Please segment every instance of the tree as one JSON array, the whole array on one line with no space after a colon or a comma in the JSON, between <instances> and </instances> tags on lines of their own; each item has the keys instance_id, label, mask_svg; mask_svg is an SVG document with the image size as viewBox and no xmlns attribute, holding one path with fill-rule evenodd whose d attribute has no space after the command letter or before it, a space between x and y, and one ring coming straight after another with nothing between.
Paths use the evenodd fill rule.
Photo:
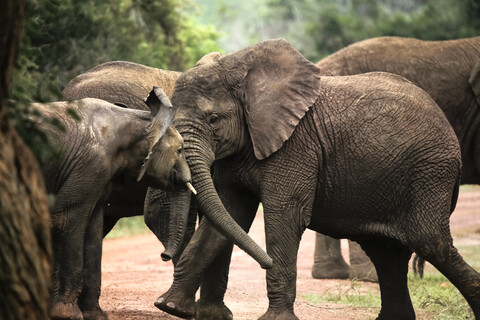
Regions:
<instances>
[{"instance_id":1,"label":"tree","mask_svg":"<svg viewBox=\"0 0 480 320\"><path fill-rule=\"evenodd\" d=\"M36 160L10 125L6 113L6 100L13 71L13 65L18 52L23 26L24 0L5 0L0 3L0 71L0 308L3 319L47 319L49 310L51 278L51 258L49 216L43 179Z\"/></svg>"}]
</instances>

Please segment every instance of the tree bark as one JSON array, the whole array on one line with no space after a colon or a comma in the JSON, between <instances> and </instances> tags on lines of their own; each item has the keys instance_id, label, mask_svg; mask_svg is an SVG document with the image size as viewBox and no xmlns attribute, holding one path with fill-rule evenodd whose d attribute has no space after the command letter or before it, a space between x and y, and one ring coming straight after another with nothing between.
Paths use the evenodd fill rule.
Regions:
<instances>
[{"instance_id":1,"label":"tree bark","mask_svg":"<svg viewBox=\"0 0 480 320\"><path fill-rule=\"evenodd\" d=\"M6 115L6 101L8 94L8 88L12 77L14 64L18 52L23 26L23 19L25 0L2 0L0 4L0 59L0 312L3 319L48 319L50 303L51 275L51 253L49 217L44 184L40 169L33 155L9 124Z\"/></svg>"}]
</instances>

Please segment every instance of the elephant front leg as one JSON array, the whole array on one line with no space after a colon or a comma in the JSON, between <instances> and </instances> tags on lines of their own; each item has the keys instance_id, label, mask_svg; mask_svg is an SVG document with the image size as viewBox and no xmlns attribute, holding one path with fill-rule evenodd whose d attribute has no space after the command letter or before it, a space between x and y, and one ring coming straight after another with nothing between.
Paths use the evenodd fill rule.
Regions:
<instances>
[{"instance_id":1,"label":"elephant front leg","mask_svg":"<svg viewBox=\"0 0 480 320\"><path fill-rule=\"evenodd\" d=\"M297 215L293 212L287 212L284 214L274 214L268 213L265 207L265 227L266 233L267 253L273 258L273 268L267 270L267 286L269 305L267 312L258 320L299 320L294 313L293 307L296 296L297 256L300 240L304 229L288 218Z\"/></svg>"},{"instance_id":2,"label":"elephant front leg","mask_svg":"<svg viewBox=\"0 0 480 320\"><path fill-rule=\"evenodd\" d=\"M83 231L85 230L86 222L81 219L73 219L76 210L72 210L71 214L63 212L52 212L52 240L54 255L54 269L53 274L54 290L52 300L51 319L75 319L79 320L84 319L81 311L78 306L78 300L82 287L82 281L84 237Z\"/></svg>"},{"instance_id":3,"label":"elephant front leg","mask_svg":"<svg viewBox=\"0 0 480 320\"><path fill-rule=\"evenodd\" d=\"M212 226L208 222L206 219L202 219L198 228L191 239L180 258L174 270L174 280L172 285L168 291L160 296L155 302L155 306L164 311L173 315L184 318L190 318L195 316L195 294L200 285L202 273L224 248L229 243L226 241L219 241L220 236Z\"/></svg>"},{"instance_id":4,"label":"elephant front leg","mask_svg":"<svg viewBox=\"0 0 480 320\"><path fill-rule=\"evenodd\" d=\"M233 248L233 244L229 243L221 255L216 260L212 262L207 270L205 270L202 276L201 287L200 300L197 301L196 308L196 319L205 320L229 320L233 319L233 315L229 308L223 302L227 286L228 280L229 267Z\"/></svg>"},{"instance_id":5,"label":"elephant front leg","mask_svg":"<svg viewBox=\"0 0 480 320\"><path fill-rule=\"evenodd\" d=\"M106 313L100 308L99 301L101 289L101 260L102 252L103 230L103 221L104 217L103 210L103 206L100 201L96 206L93 212L85 234L84 255L83 284L83 288L78 303L85 319L105 320L108 318Z\"/></svg>"},{"instance_id":6,"label":"elephant front leg","mask_svg":"<svg viewBox=\"0 0 480 320\"><path fill-rule=\"evenodd\" d=\"M201 280L201 288L200 299L196 305L196 319L201 320L229 320L233 318L232 313L224 303L224 298L228 282L229 267L233 248L233 244L215 231L211 231L217 233L218 237L214 242L218 244L223 243L217 250L224 248L213 262L209 264L208 268L204 271ZM256 197L248 192L241 192L221 183L217 183L219 186L219 195L228 211L237 223L247 232L250 228L256 215L259 203Z\"/></svg>"}]
</instances>

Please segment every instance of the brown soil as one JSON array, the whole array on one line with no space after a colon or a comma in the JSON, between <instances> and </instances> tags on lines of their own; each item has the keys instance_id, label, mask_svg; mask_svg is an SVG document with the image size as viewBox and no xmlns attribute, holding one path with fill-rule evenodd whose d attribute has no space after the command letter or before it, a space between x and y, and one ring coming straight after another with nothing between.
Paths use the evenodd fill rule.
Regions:
<instances>
[{"instance_id":1,"label":"brown soil","mask_svg":"<svg viewBox=\"0 0 480 320\"><path fill-rule=\"evenodd\" d=\"M156 298L168 289L172 281L173 267L171 263L162 262L160 254L164 248L152 233L139 236L104 240L102 292L100 304L112 320L139 319L179 319L157 309L153 304ZM328 291L335 293L348 290L352 283L347 280L316 280L311 278L311 267L313 262L314 232L307 230L303 236L298 256L297 297L295 304L295 312L301 320L326 319L346 320L351 319L374 319L379 309L355 308L338 304L322 304L314 307L301 296L312 293L322 294ZM257 319L266 311L268 304L266 292L265 273L254 260L239 249L235 247L232 259L229 284L224 303L232 310L235 320L248 320ZM462 192L451 220L451 226L455 244L473 244L480 243L480 188L474 191ZM249 234L264 247L263 215L259 213ZM362 283L362 289L374 291L378 289L378 284ZM342 239L342 252L346 256L346 242Z\"/></svg>"}]
</instances>

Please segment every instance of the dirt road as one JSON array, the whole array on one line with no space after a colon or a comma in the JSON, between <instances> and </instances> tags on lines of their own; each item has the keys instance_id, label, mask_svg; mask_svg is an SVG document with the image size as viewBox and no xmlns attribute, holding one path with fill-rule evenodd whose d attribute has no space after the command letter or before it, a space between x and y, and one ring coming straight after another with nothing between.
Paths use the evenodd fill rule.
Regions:
<instances>
[{"instance_id":1,"label":"dirt road","mask_svg":"<svg viewBox=\"0 0 480 320\"><path fill-rule=\"evenodd\" d=\"M104 240L102 293L100 304L112 320L169 319L179 319L157 309L153 304L156 298L168 289L172 281L173 267L171 263L162 262L160 255L163 248L154 235L149 233L141 236ZM368 310L335 304L324 304L316 306L310 304L301 296L312 293L322 294L326 291L348 289L352 283L347 280L316 280L311 277L310 270L313 262L314 232L307 230L302 239L298 257L297 296L295 304L295 312L301 320L326 319L348 320L359 319L374 319L379 309ZM266 311L268 304L266 292L265 273L254 260L239 249L235 247L232 259L229 284L225 302L232 311L236 320L249 320L256 319ZM480 243L480 188L475 191L461 192L457 208L452 216L451 223L455 244ZM264 247L263 214L258 214L250 232L251 236ZM362 288L373 291L378 290L378 284L363 283ZM345 241L342 240L342 251L346 255Z\"/></svg>"}]
</instances>

